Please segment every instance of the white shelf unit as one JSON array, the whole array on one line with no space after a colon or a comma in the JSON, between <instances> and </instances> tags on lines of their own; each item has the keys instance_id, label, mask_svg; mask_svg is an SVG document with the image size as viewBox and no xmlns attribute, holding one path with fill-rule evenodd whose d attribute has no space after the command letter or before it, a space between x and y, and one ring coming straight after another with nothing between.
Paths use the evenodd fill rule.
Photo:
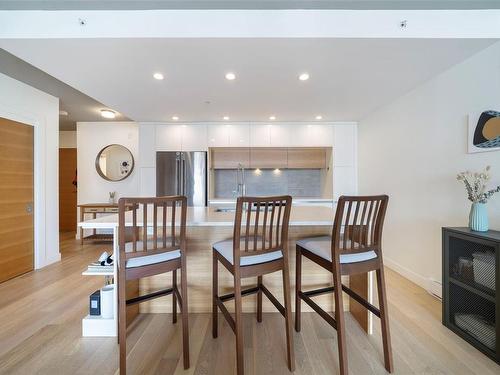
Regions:
<instances>
[{"instance_id":1,"label":"white shelf unit","mask_svg":"<svg viewBox=\"0 0 500 375\"><path fill-rule=\"evenodd\" d=\"M103 318L99 316L94 316L88 315L82 319L82 337L113 337L117 335L117 328L116 326L117 322L115 318Z\"/></svg>"},{"instance_id":2,"label":"white shelf unit","mask_svg":"<svg viewBox=\"0 0 500 375\"><path fill-rule=\"evenodd\" d=\"M91 270L87 269L87 270L82 272L82 275L85 276L114 276L114 271L101 271Z\"/></svg>"},{"instance_id":3,"label":"white shelf unit","mask_svg":"<svg viewBox=\"0 0 500 375\"><path fill-rule=\"evenodd\" d=\"M96 316L86 315L82 320L82 337L113 337L117 336L117 324L118 326L117 317L117 287L116 283L117 277L117 261L118 263L117 254L118 254L117 247L117 229L113 227L113 251L115 260L114 262L113 271L98 271L86 270L81 273L85 276L113 277L115 285L113 292L113 318L104 318L100 316ZM104 281L102 286L105 286Z\"/></svg>"}]
</instances>

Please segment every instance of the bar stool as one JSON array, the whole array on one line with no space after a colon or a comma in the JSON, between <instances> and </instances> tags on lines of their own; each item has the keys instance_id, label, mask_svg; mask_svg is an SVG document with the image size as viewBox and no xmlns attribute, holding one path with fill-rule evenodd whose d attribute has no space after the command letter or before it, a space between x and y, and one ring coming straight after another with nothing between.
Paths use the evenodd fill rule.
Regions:
<instances>
[{"instance_id":1,"label":"bar stool","mask_svg":"<svg viewBox=\"0 0 500 375\"><path fill-rule=\"evenodd\" d=\"M173 304L173 323L177 322L177 302L180 306L182 321L183 353L184 370L189 368L189 347L186 260L186 221L187 199L183 196L153 198L120 198L119 203L119 233L118 284L118 337L120 349L120 375L126 375L126 307L152 299L172 294ZM165 273L172 271L172 287L126 300L126 281L133 280ZM181 269L181 293L177 286L177 269ZM148 229L152 226L152 238L148 233ZM125 233L132 233L131 241ZM138 217L138 211L142 211L142 218ZM142 239L138 238L142 228ZM153 210L148 212L148 206Z\"/></svg>"},{"instance_id":2,"label":"bar stool","mask_svg":"<svg viewBox=\"0 0 500 375\"><path fill-rule=\"evenodd\" d=\"M301 325L301 299L310 306L337 331L340 368L340 374L348 374L348 366L342 292L346 293L359 303L381 319L382 336L383 342L385 367L388 372L393 372L393 363L390 337L383 263L382 258L381 241L383 224L389 196L381 195L379 196L343 196L339 198L331 236L308 238L297 241L296 248L296 313L295 330L300 333ZM374 306L349 288L342 284L340 276L370 272L376 270L379 304L379 309ZM327 270L333 272L334 286L305 292L301 288L302 273L301 266L302 256L306 257ZM310 297L334 291L335 307L335 318L320 308Z\"/></svg>"},{"instance_id":3,"label":"bar stool","mask_svg":"<svg viewBox=\"0 0 500 375\"><path fill-rule=\"evenodd\" d=\"M220 309L236 336L237 375L244 375L242 307L242 297L257 293L257 321L262 322L262 294L265 294L285 318L286 328L287 354L287 363L290 371L294 371L295 366L292 333L290 290L288 256L288 229L292 198L288 196L277 196L273 197L241 197L237 198L233 238L229 240L217 242L213 246L213 337L218 338L218 309ZM263 284L263 275L282 270L285 307L280 303ZM218 296L218 262L221 262L234 277L234 293ZM241 278L257 277L257 286L243 290L241 288ZM232 318L223 302L235 299L235 319Z\"/></svg>"}]
</instances>

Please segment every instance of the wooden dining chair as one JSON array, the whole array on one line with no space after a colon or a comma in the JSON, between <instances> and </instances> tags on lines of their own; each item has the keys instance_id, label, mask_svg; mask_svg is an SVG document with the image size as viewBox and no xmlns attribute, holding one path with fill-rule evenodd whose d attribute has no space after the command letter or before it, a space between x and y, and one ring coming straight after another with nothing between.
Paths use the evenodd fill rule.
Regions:
<instances>
[{"instance_id":1,"label":"wooden dining chair","mask_svg":"<svg viewBox=\"0 0 500 375\"><path fill-rule=\"evenodd\" d=\"M170 197L146 198L120 198L119 203L119 233L118 284L118 337L120 349L120 375L126 375L126 307L156 298L172 294L173 304L173 323L177 322L177 304L179 304L182 320L183 358L184 369L189 369L188 303L187 298L186 241L186 221L187 199L183 196L174 196ZM126 299L126 281L162 274L172 271L172 287L144 295ZM181 275L181 292L177 285L177 272L180 268Z\"/></svg>"},{"instance_id":2,"label":"wooden dining chair","mask_svg":"<svg viewBox=\"0 0 500 375\"><path fill-rule=\"evenodd\" d=\"M381 319L385 367L388 372L393 372L393 363L389 327L389 323L381 244L382 230L389 196L381 195L379 196L343 196L339 198L331 236L307 238L297 241L296 248L296 313L295 328L298 333L301 329L301 300L305 302L333 327L337 330L340 371L341 375L348 374L348 366L342 292L344 292L371 312ZM342 283L341 276L371 272L376 271L379 308L377 308ZM332 273L334 282L334 286L305 292L301 288L302 274L302 255ZM310 298L328 292L334 292L335 308L335 318L321 308Z\"/></svg>"},{"instance_id":3,"label":"wooden dining chair","mask_svg":"<svg viewBox=\"0 0 500 375\"><path fill-rule=\"evenodd\" d=\"M213 337L218 338L218 309L220 309L236 336L236 352L237 374L244 375L244 355L242 313L242 297L257 293L257 321L262 322L262 295L265 295L285 318L286 328L287 362L290 371L294 371L295 365L292 332L290 290L288 256L288 229L292 198L288 196L275 196L273 197L241 197L237 198L233 237L229 240L217 242L213 246ZM285 307L273 296L263 283L263 275L277 271L282 271ZM234 293L218 296L218 262L222 263L234 277ZM241 279L250 277L257 277L257 286L243 290L241 288ZM234 320L223 303L235 299L235 318Z\"/></svg>"}]
</instances>

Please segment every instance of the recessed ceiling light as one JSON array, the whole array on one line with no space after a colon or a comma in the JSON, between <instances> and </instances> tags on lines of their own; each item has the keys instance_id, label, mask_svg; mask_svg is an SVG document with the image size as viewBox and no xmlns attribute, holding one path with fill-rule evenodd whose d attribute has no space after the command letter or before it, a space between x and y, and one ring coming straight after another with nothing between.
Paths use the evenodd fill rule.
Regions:
<instances>
[{"instance_id":1,"label":"recessed ceiling light","mask_svg":"<svg viewBox=\"0 0 500 375\"><path fill-rule=\"evenodd\" d=\"M178 116L172 116L172 120L176 121L180 119L179 118Z\"/></svg>"},{"instance_id":2,"label":"recessed ceiling light","mask_svg":"<svg viewBox=\"0 0 500 375\"><path fill-rule=\"evenodd\" d=\"M116 115L117 114L113 111L108 109L102 109L100 112L102 117L110 119L114 119Z\"/></svg>"},{"instance_id":3,"label":"recessed ceiling light","mask_svg":"<svg viewBox=\"0 0 500 375\"><path fill-rule=\"evenodd\" d=\"M276 120L276 116L273 115L269 117L269 120L274 121L272 120Z\"/></svg>"},{"instance_id":4,"label":"recessed ceiling light","mask_svg":"<svg viewBox=\"0 0 500 375\"><path fill-rule=\"evenodd\" d=\"M154 73L153 76L156 80L162 80L164 79L164 75L162 73L156 72L158 73Z\"/></svg>"},{"instance_id":5,"label":"recessed ceiling light","mask_svg":"<svg viewBox=\"0 0 500 375\"><path fill-rule=\"evenodd\" d=\"M320 115L318 115L314 118L317 120L322 120L323 117Z\"/></svg>"},{"instance_id":6,"label":"recessed ceiling light","mask_svg":"<svg viewBox=\"0 0 500 375\"><path fill-rule=\"evenodd\" d=\"M68 116L68 112L64 110L60 110L59 113L60 116Z\"/></svg>"},{"instance_id":7,"label":"recessed ceiling light","mask_svg":"<svg viewBox=\"0 0 500 375\"><path fill-rule=\"evenodd\" d=\"M224 115L223 120L227 120L226 121L230 119L229 116L225 116Z\"/></svg>"},{"instance_id":8,"label":"recessed ceiling light","mask_svg":"<svg viewBox=\"0 0 500 375\"><path fill-rule=\"evenodd\" d=\"M298 78L300 79L298 80L304 81L308 80L310 76L309 75L309 74L305 72L305 73L300 74Z\"/></svg>"},{"instance_id":9,"label":"recessed ceiling light","mask_svg":"<svg viewBox=\"0 0 500 375\"><path fill-rule=\"evenodd\" d=\"M225 78L228 80L233 80L237 77L236 76L233 72L228 72L227 74L226 72Z\"/></svg>"}]
</instances>

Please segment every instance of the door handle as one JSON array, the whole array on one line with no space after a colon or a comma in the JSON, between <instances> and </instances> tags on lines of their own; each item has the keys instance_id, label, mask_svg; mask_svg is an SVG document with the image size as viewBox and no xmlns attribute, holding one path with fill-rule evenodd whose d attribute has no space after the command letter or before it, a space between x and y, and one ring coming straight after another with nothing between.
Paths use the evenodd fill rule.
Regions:
<instances>
[{"instance_id":1,"label":"door handle","mask_svg":"<svg viewBox=\"0 0 500 375\"><path fill-rule=\"evenodd\" d=\"M176 195L179 195L180 193L180 175L181 177L180 168L180 155L178 152L176 155Z\"/></svg>"},{"instance_id":2,"label":"door handle","mask_svg":"<svg viewBox=\"0 0 500 375\"><path fill-rule=\"evenodd\" d=\"M30 213L33 213L33 202L30 202L26 204L26 209L25 207L26 213L32 214Z\"/></svg>"}]
</instances>

